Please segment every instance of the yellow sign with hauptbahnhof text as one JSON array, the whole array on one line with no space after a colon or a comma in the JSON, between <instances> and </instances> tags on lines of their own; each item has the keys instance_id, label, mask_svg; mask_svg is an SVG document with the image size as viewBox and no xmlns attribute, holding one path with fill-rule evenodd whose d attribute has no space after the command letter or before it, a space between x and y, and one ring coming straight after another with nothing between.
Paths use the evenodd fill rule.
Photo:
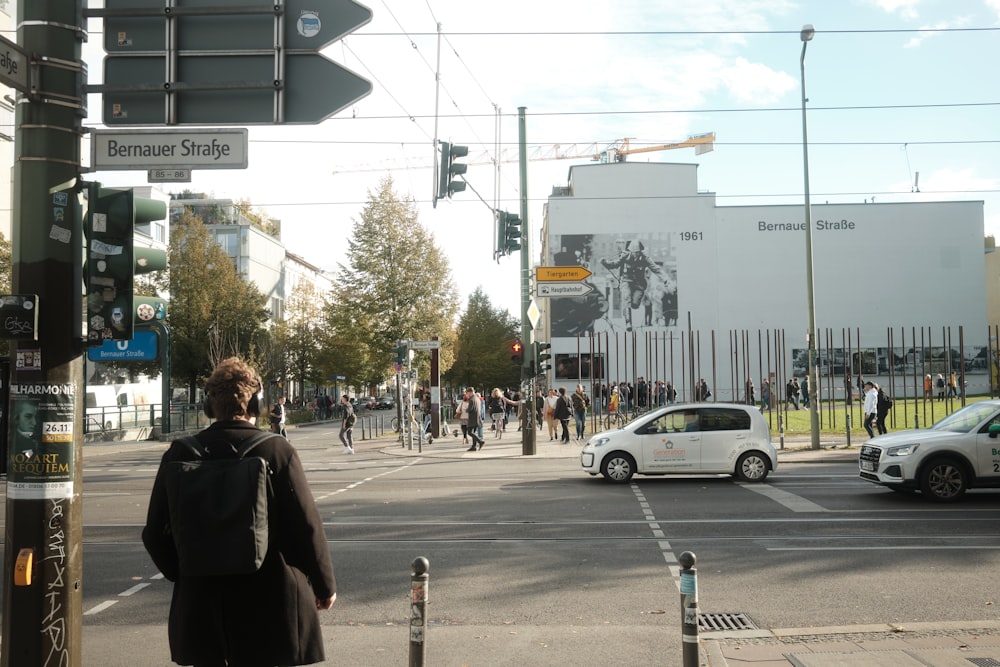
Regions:
<instances>
[{"instance_id":1,"label":"yellow sign with hauptbahnhof text","mask_svg":"<svg viewBox=\"0 0 1000 667\"><path fill-rule=\"evenodd\" d=\"M536 269L536 281L543 282L581 281L592 275L592 272L581 266L559 266L555 267L547 266L538 266Z\"/></svg>"}]
</instances>

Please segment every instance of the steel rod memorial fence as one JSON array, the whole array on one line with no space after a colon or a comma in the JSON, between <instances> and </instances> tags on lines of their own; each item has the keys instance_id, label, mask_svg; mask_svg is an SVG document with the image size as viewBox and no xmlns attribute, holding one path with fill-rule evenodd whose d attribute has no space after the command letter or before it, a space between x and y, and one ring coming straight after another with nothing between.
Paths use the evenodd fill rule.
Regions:
<instances>
[{"instance_id":1,"label":"steel rod memorial fence","mask_svg":"<svg viewBox=\"0 0 1000 667\"><path fill-rule=\"evenodd\" d=\"M711 393L709 401L752 402L766 411L775 429L778 418L802 404L788 401L786 387L794 377L801 381L807 374L808 350L804 342L791 343L784 329L707 331L684 329L586 333L575 337L575 351L566 352L565 343L556 351L553 386L566 386L569 392L576 383L584 384L593 399L593 419L599 422L606 413L611 386L628 387L619 392L623 411L633 413L668 403L665 389L671 385L676 392L676 402L692 402L699 398L696 388L704 379ZM965 326L890 327L876 333L855 328L819 329L816 342L819 385L816 389L822 429L839 430L849 423L860 427L864 382L872 380L897 402L890 416L891 428L927 426L964 404L969 396L986 397L1000 396L998 373L1000 366L1000 325L990 325L983 335L966 336ZM771 393L769 404L762 404L762 380L768 379Z\"/></svg>"}]
</instances>

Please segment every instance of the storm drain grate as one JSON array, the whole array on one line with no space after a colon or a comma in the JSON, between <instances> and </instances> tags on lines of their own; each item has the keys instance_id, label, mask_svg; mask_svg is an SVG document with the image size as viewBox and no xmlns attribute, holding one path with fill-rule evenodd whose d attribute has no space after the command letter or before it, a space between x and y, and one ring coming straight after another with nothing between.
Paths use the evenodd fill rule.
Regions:
<instances>
[{"instance_id":1,"label":"storm drain grate","mask_svg":"<svg viewBox=\"0 0 1000 667\"><path fill-rule=\"evenodd\" d=\"M754 630L758 629L754 622L744 613L703 613L698 615L698 621L699 631L710 632L721 632L743 630Z\"/></svg>"},{"instance_id":2,"label":"storm drain grate","mask_svg":"<svg viewBox=\"0 0 1000 667\"><path fill-rule=\"evenodd\" d=\"M974 664L978 667L1000 667L1000 661L992 658L967 658L968 661Z\"/></svg>"}]
</instances>

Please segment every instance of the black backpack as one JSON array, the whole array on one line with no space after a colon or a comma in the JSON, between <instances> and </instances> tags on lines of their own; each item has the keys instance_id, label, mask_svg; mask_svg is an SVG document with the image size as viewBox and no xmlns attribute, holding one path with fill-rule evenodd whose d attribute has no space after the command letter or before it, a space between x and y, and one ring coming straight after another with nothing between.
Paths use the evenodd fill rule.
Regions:
<instances>
[{"instance_id":1,"label":"black backpack","mask_svg":"<svg viewBox=\"0 0 1000 667\"><path fill-rule=\"evenodd\" d=\"M247 455L251 450L275 434L261 431L246 440L230 455L209 458L205 447L192 436L181 438L176 441L187 446L195 456L193 460L169 462L164 470L171 531L178 556L179 570L182 576L215 576L251 574L259 570L268 550L268 501L271 494L269 465L265 459Z\"/></svg>"}]
</instances>

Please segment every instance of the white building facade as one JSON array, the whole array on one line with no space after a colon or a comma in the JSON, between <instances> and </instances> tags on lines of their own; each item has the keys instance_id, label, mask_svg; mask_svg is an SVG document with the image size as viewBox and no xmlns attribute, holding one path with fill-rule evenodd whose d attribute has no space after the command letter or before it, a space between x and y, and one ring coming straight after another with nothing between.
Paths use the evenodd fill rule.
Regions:
<instances>
[{"instance_id":1,"label":"white building facade","mask_svg":"<svg viewBox=\"0 0 1000 667\"><path fill-rule=\"evenodd\" d=\"M572 166L567 187L554 189L545 207L542 264L550 266L584 266L594 274L586 280L595 290L585 297L538 299L546 318L536 339L552 339L556 383L671 379L680 392L699 377L715 377L717 399L739 398L747 380L805 375L807 320L805 214L803 206L717 206L715 194L698 192L696 164L625 163ZM979 202L812 204L816 317L821 381L842 392L844 375L872 377L951 371L986 374L988 365L983 204Z\"/></svg>"}]
</instances>

